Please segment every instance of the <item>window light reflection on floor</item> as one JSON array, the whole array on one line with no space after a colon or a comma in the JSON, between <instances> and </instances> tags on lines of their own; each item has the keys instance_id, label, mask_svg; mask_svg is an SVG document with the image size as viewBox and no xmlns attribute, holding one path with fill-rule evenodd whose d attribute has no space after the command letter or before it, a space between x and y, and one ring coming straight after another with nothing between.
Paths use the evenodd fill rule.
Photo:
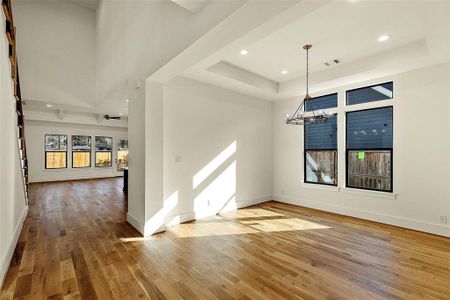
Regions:
<instances>
[{"instance_id":1,"label":"window light reflection on floor","mask_svg":"<svg viewBox=\"0 0 450 300\"><path fill-rule=\"evenodd\" d=\"M187 223L174 226L168 229L172 233L178 237L182 238L191 237L201 237L227 235L244 234L293 231L318 230L331 228L331 227L296 217L286 218L278 214L268 210L251 208L246 212L247 209L238 210L239 213L235 212L226 213L218 216L224 218L221 220L213 219L209 221ZM270 217L272 219L253 219L258 218Z\"/></svg>"}]
</instances>

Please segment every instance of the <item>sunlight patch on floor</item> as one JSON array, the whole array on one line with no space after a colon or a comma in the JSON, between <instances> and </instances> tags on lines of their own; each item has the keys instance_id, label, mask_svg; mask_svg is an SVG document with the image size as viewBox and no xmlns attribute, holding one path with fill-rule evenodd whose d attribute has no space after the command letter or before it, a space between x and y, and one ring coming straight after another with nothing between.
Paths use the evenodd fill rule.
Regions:
<instances>
[{"instance_id":1,"label":"sunlight patch on floor","mask_svg":"<svg viewBox=\"0 0 450 300\"><path fill-rule=\"evenodd\" d=\"M181 238L192 237L218 236L223 235L232 235L241 234L258 233L258 230L252 228L248 226L235 222L213 222L209 223L191 223L176 225L167 230Z\"/></svg>"},{"instance_id":2,"label":"sunlight patch on floor","mask_svg":"<svg viewBox=\"0 0 450 300\"><path fill-rule=\"evenodd\" d=\"M220 216L222 216L226 218L234 218L238 219L242 218L273 217L281 217L285 215L281 214L268 210L260 208L243 208L245 209L233 210L235 211L224 212L220 213Z\"/></svg>"},{"instance_id":3,"label":"sunlight patch on floor","mask_svg":"<svg viewBox=\"0 0 450 300\"><path fill-rule=\"evenodd\" d=\"M290 231L305 230L325 229L329 229L331 227L326 226L316 223L297 218L289 218L287 219L274 219L268 220L246 221L239 221L239 222L248 226L251 228L264 232Z\"/></svg>"},{"instance_id":4,"label":"sunlight patch on floor","mask_svg":"<svg viewBox=\"0 0 450 300\"><path fill-rule=\"evenodd\" d=\"M220 219L210 220L209 222L202 220L192 223L187 223L174 226L168 229L171 233L181 238L192 237L199 237L212 236L229 235L273 232L292 231L299 231L325 229L329 229L330 227L298 218L276 218L278 219L244 220L238 220L236 221L224 219ZM247 216L255 216L256 213L264 213L264 209L260 211L256 210L241 214Z\"/></svg>"}]
</instances>

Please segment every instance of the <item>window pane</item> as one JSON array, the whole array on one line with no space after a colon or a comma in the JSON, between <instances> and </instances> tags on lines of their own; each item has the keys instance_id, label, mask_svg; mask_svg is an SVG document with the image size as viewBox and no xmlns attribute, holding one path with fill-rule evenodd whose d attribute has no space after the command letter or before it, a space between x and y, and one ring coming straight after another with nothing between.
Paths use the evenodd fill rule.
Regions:
<instances>
[{"instance_id":1,"label":"window pane","mask_svg":"<svg viewBox=\"0 0 450 300\"><path fill-rule=\"evenodd\" d=\"M381 84L347 91L346 96L347 105L351 105L370 102L384 100L393 98L393 82L389 82L387 83Z\"/></svg>"},{"instance_id":2,"label":"window pane","mask_svg":"<svg viewBox=\"0 0 450 300\"><path fill-rule=\"evenodd\" d=\"M392 191L391 180L392 163L391 158L392 153L391 150L381 150L377 151L373 150L362 151L360 150L356 151L348 150L348 186L358 188L386 191Z\"/></svg>"},{"instance_id":3,"label":"window pane","mask_svg":"<svg viewBox=\"0 0 450 300\"><path fill-rule=\"evenodd\" d=\"M128 166L128 150L119 150L118 153L118 163L117 167L119 171L123 170L124 168Z\"/></svg>"},{"instance_id":4,"label":"window pane","mask_svg":"<svg viewBox=\"0 0 450 300\"><path fill-rule=\"evenodd\" d=\"M67 152L46 152L46 167L47 169L51 169L66 168L67 166L67 159L66 161Z\"/></svg>"},{"instance_id":5,"label":"window pane","mask_svg":"<svg viewBox=\"0 0 450 300\"><path fill-rule=\"evenodd\" d=\"M347 149L388 149L392 148L393 130L393 110L391 106L383 108L351 112L347 112Z\"/></svg>"},{"instance_id":6,"label":"window pane","mask_svg":"<svg viewBox=\"0 0 450 300\"><path fill-rule=\"evenodd\" d=\"M72 153L72 166L73 168L77 168L90 167L91 165L90 156L91 158L91 153L89 152L84 152L76 151Z\"/></svg>"},{"instance_id":7,"label":"window pane","mask_svg":"<svg viewBox=\"0 0 450 300\"><path fill-rule=\"evenodd\" d=\"M311 124L305 125L305 150L309 150L311 149L315 150L326 149L337 149L337 115L333 115L326 123L318 124Z\"/></svg>"},{"instance_id":8,"label":"window pane","mask_svg":"<svg viewBox=\"0 0 450 300\"><path fill-rule=\"evenodd\" d=\"M45 135L45 147L46 151L66 151L67 149L67 135L61 135L47 134L49 135Z\"/></svg>"},{"instance_id":9,"label":"window pane","mask_svg":"<svg viewBox=\"0 0 450 300\"><path fill-rule=\"evenodd\" d=\"M128 148L128 140L126 139L118 139L117 142L117 146L118 150L127 150Z\"/></svg>"},{"instance_id":10,"label":"window pane","mask_svg":"<svg viewBox=\"0 0 450 300\"><path fill-rule=\"evenodd\" d=\"M306 178L305 182L326 184L335 185L337 184L337 150L327 151L318 151L312 150L310 151L306 151L306 168L305 172Z\"/></svg>"},{"instance_id":11,"label":"window pane","mask_svg":"<svg viewBox=\"0 0 450 300\"><path fill-rule=\"evenodd\" d=\"M117 170L121 172L124 168L128 166L128 140L126 139L118 139L117 142Z\"/></svg>"},{"instance_id":12,"label":"window pane","mask_svg":"<svg viewBox=\"0 0 450 300\"><path fill-rule=\"evenodd\" d=\"M107 167L112 166L112 152L96 152L96 164L95 162L96 167Z\"/></svg>"},{"instance_id":13,"label":"window pane","mask_svg":"<svg viewBox=\"0 0 450 300\"><path fill-rule=\"evenodd\" d=\"M112 151L112 145L113 141L112 137L104 137L96 136L95 138L96 146L96 150L99 151Z\"/></svg>"},{"instance_id":14,"label":"window pane","mask_svg":"<svg viewBox=\"0 0 450 300\"><path fill-rule=\"evenodd\" d=\"M324 109L337 107L337 93L333 94L319 97L311 98L312 99L306 101L305 104L305 111L315 111L320 109Z\"/></svg>"},{"instance_id":15,"label":"window pane","mask_svg":"<svg viewBox=\"0 0 450 300\"><path fill-rule=\"evenodd\" d=\"M89 136L74 135L73 137L72 135L72 150L75 151L90 151L91 149L91 137Z\"/></svg>"}]
</instances>

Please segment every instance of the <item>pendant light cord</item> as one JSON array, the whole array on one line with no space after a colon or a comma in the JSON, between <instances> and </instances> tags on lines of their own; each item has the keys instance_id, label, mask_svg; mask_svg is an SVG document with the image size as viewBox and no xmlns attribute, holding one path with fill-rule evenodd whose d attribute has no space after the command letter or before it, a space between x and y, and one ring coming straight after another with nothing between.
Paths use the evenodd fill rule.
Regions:
<instances>
[{"instance_id":1,"label":"pendant light cord","mask_svg":"<svg viewBox=\"0 0 450 300\"><path fill-rule=\"evenodd\" d=\"M306 55L306 95L309 99L309 48L307 48L306 51L307 52Z\"/></svg>"}]
</instances>

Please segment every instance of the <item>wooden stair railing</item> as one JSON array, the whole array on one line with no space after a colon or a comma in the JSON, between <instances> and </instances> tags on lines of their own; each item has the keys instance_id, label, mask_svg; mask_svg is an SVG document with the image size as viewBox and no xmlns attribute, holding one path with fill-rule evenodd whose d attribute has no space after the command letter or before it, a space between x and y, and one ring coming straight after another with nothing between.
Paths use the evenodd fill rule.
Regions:
<instances>
[{"instance_id":1,"label":"wooden stair railing","mask_svg":"<svg viewBox=\"0 0 450 300\"><path fill-rule=\"evenodd\" d=\"M26 203L28 204L29 181L28 180L28 162L26 149L25 130L25 124L20 85L18 63L16 51L16 32L13 19L11 4L11 0L2 0L2 9L6 21L5 34L9 44L8 49L8 54L11 67L11 76L14 87L14 93L16 104L18 135L19 155L20 155L23 179Z\"/></svg>"}]
</instances>

